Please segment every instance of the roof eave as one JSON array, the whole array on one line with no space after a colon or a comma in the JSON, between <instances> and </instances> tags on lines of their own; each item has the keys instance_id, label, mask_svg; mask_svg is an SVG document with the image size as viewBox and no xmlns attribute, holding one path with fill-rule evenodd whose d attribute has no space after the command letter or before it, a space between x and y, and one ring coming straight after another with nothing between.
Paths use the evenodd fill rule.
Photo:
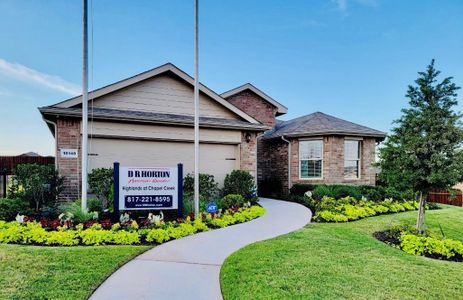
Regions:
<instances>
[{"instance_id":1,"label":"roof eave","mask_svg":"<svg viewBox=\"0 0 463 300\"><path fill-rule=\"evenodd\" d=\"M341 132L337 132L327 132L305 133L299 133L285 134L281 134L273 135L269 137L264 137L264 139L269 139L267 140L273 139L280 138L283 136L289 138L297 138L308 137L308 138L312 137L329 136L335 135L338 136L349 136L364 137L368 137L375 138L377 142L378 141L381 141L385 139L386 135L385 133L380 134L368 133Z\"/></svg>"},{"instance_id":2,"label":"roof eave","mask_svg":"<svg viewBox=\"0 0 463 300\"><path fill-rule=\"evenodd\" d=\"M108 115L104 116L100 115L94 115L93 120L113 121L117 120L117 121L134 123L153 124L171 125L184 126L188 127L193 126L193 122L186 121L182 121L143 119L132 117L114 116ZM230 124L220 124L212 122L204 121L200 121L200 127L207 128L230 129L252 131L262 132L271 128L264 125L250 123L249 127L244 125L243 126ZM78 112L63 111L57 112L54 108L46 107L40 107L39 110L45 119L48 116L61 117L80 118L82 115Z\"/></svg>"}]
</instances>

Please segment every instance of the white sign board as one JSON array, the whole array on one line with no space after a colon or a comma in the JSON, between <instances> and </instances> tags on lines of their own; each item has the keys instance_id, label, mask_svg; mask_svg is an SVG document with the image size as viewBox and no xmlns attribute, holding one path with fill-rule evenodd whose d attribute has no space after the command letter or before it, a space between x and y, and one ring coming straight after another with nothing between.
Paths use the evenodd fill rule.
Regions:
<instances>
[{"instance_id":1,"label":"white sign board","mask_svg":"<svg viewBox=\"0 0 463 300\"><path fill-rule=\"evenodd\" d=\"M63 158L78 158L78 150L76 149L60 149L60 156Z\"/></svg>"},{"instance_id":2,"label":"white sign board","mask_svg":"<svg viewBox=\"0 0 463 300\"><path fill-rule=\"evenodd\" d=\"M119 166L119 183L118 196L119 210L139 210L162 209L178 209L179 198L178 175L178 167L129 167Z\"/></svg>"}]
</instances>

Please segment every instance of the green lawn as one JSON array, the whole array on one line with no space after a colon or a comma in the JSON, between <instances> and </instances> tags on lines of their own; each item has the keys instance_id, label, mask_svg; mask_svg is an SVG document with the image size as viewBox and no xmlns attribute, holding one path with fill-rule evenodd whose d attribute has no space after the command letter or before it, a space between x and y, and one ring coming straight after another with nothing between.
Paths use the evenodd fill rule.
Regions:
<instances>
[{"instance_id":1,"label":"green lawn","mask_svg":"<svg viewBox=\"0 0 463 300\"><path fill-rule=\"evenodd\" d=\"M87 247L83 246L75 247L47 247L12 245L0 245L0 299L86 299L99 284L108 276L120 266L138 254L150 248L146 246L109 246Z\"/></svg>"},{"instance_id":2,"label":"green lawn","mask_svg":"<svg viewBox=\"0 0 463 300\"><path fill-rule=\"evenodd\" d=\"M227 259L221 271L221 282L224 299L231 299L463 299L463 263L441 261L410 255L376 240L372 235L373 231L381 230L395 224L414 224L417 212L407 212L396 214L373 217L354 222L338 224L330 223L317 223L311 224L296 232L270 240L256 243L243 248ZM426 216L427 228L439 233L439 221L447 237L463 240L463 208L445 206L440 210L428 211Z\"/></svg>"}]
</instances>

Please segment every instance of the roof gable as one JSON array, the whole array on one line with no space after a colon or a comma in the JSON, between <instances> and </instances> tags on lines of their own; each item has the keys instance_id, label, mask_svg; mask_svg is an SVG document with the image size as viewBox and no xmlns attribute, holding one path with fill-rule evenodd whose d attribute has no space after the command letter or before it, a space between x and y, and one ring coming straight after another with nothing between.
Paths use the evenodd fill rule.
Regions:
<instances>
[{"instance_id":1,"label":"roof gable","mask_svg":"<svg viewBox=\"0 0 463 300\"><path fill-rule=\"evenodd\" d=\"M282 115L287 113L288 109L283 105L253 85L249 83L247 83L243 85L223 93L220 95L224 98L228 98L232 96L242 92L246 90L249 90L277 108L277 115Z\"/></svg>"},{"instance_id":2,"label":"roof gable","mask_svg":"<svg viewBox=\"0 0 463 300\"><path fill-rule=\"evenodd\" d=\"M161 75L172 75L182 81L187 85L192 86L194 85L194 79L171 63L166 64L150 70L128 78L106 86L89 92L89 101L103 98L108 95L135 85ZM202 84L199 85L200 95L204 95L228 111L251 123L256 124L259 122L241 110L231 104L213 91ZM82 95L80 95L56 104L52 107L63 108L69 108L79 106L82 102Z\"/></svg>"},{"instance_id":3,"label":"roof gable","mask_svg":"<svg viewBox=\"0 0 463 300\"><path fill-rule=\"evenodd\" d=\"M385 137L385 133L362 125L357 124L329 115L319 112L314 113L286 121L278 122L276 126L265 134L264 138L269 139L284 136L291 137L314 136L327 135L331 134L336 135L348 135L370 137L374 137L378 139L382 139Z\"/></svg>"}]
</instances>

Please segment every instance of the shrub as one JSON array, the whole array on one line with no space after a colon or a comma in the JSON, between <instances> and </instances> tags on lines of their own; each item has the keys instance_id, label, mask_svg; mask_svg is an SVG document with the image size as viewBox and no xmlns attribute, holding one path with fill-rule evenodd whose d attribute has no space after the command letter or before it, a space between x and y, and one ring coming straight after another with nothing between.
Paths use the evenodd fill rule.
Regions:
<instances>
[{"instance_id":1,"label":"shrub","mask_svg":"<svg viewBox=\"0 0 463 300\"><path fill-rule=\"evenodd\" d=\"M415 202L413 201L409 201L400 203L391 199L380 202L367 201L366 199L358 200L352 197L345 197L337 200L331 197L324 196L321 200L314 200L307 196L307 202L313 207L312 211L314 211L314 221L321 222L344 222L356 220L371 216L392 212L399 212L407 210L412 210L416 209Z\"/></svg>"},{"instance_id":2,"label":"shrub","mask_svg":"<svg viewBox=\"0 0 463 300\"><path fill-rule=\"evenodd\" d=\"M155 242L159 244L161 244L169 240L170 239L169 235L166 230L162 229L153 229L149 231L146 237L146 241L149 242Z\"/></svg>"},{"instance_id":3,"label":"shrub","mask_svg":"<svg viewBox=\"0 0 463 300\"><path fill-rule=\"evenodd\" d=\"M245 202L245 200L243 196L239 194L228 194L220 199L218 204L220 208L225 209L232 208L230 207L237 206L243 206Z\"/></svg>"},{"instance_id":4,"label":"shrub","mask_svg":"<svg viewBox=\"0 0 463 300\"><path fill-rule=\"evenodd\" d=\"M88 182L90 189L96 196L102 205L102 208L108 208L108 199L111 187L113 186L113 168L96 168L91 171L88 175Z\"/></svg>"},{"instance_id":5,"label":"shrub","mask_svg":"<svg viewBox=\"0 0 463 300\"><path fill-rule=\"evenodd\" d=\"M60 215L60 219L73 221L76 223L84 223L89 221L98 219L98 213L94 211L87 211L82 210L80 203L80 201L77 201L70 204L66 204L61 207L62 214Z\"/></svg>"},{"instance_id":6,"label":"shrub","mask_svg":"<svg viewBox=\"0 0 463 300\"><path fill-rule=\"evenodd\" d=\"M204 197L208 201L213 198L217 197L219 193L218 184L215 180L213 175L203 173L199 173L199 191L200 195ZM183 180L183 189L185 194L194 194L194 174L187 174Z\"/></svg>"},{"instance_id":7,"label":"shrub","mask_svg":"<svg viewBox=\"0 0 463 300\"><path fill-rule=\"evenodd\" d=\"M313 184L306 184L296 183L295 185L294 183L290 189L290 194L293 195L302 196L308 191L312 191L319 185Z\"/></svg>"},{"instance_id":8,"label":"shrub","mask_svg":"<svg viewBox=\"0 0 463 300\"><path fill-rule=\"evenodd\" d=\"M88 198L87 201L87 210L90 212L94 212L101 213L103 210L103 204L100 199L94 198Z\"/></svg>"},{"instance_id":9,"label":"shrub","mask_svg":"<svg viewBox=\"0 0 463 300\"><path fill-rule=\"evenodd\" d=\"M211 227L224 227L233 224L250 220L265 214L265 209L259 206L254 206L235 210L227 210L226 213L213 215L209 214L203 214L202 218L198 218L193 221L188 217L180 223L175 222L159 223L157 228L139 228L138 224L134 221L127 221L124 230L119 223L112 224L110 229L104 229L102 224L91 221L91 225L85 225L81 223L73 227L71 222L68 226L63 224L58 220L51 220L46 222L24 221L19 222L15 221L10 222L0 221L0 243L32 244L56 246L72 246L80 244L85 245L103 245L107 244L126 245L138 244L144 241L150 243L155 242L160 244L171 239L176 239L191 235L199 231L207 231ZM44 228L44 224L52 223L55 225Z\"/></svg>"},{"instance_id":10,"label":"shrub","mask_svg":"<svg viewBox=\"0 0 463 300\"><path fill-rule=\"evenodd\" d=\"M37 213L43 205L54 202L59 194L61 192L64 178L59 176L54 165L24 164L20 164L13 170L14 176L9 191L9 196L13 198L17 196L30 202L31 205Z\"/></svg>"},{"instance_id":11,"label":"shrub","mask_svg":"<svg viewBox=\"0 0 463 300\"><path fill-rule=\"evenodd\" d=\"M244 197L245 201L255 201L257 197L256 196L256 189L255 185L254 178L249 172L241 170L233 170L231 173L226 175L224 182L224 187L222 193L224 196L230 194L239 194Z\"/></svg>"},{"instance_id":12,"label":"shrub","mask_svg":"<svg viewBox=\"0 0 463 300\"><path fill-rule=\"evenodd\" d=\"M20 199L5 199L1 198L0 201L0 220L11 221L15 219L16 215L20 214L22 215L29 214L33 212L33 210L28 202Z\"/></svg>"}]
</instances>

